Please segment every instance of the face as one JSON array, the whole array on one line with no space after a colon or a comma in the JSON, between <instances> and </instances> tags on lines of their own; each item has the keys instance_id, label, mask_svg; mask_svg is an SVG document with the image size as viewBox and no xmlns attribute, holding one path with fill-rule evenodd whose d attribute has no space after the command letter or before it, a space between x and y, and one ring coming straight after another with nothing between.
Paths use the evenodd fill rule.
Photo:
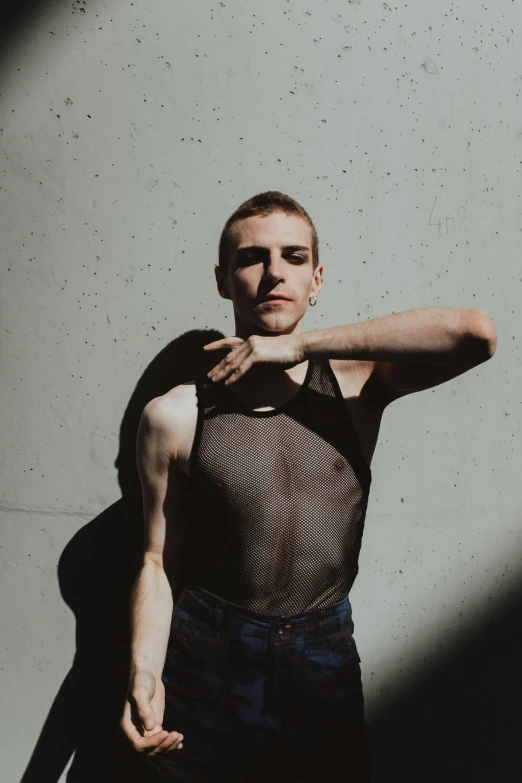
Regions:
<instances>
[{"instance_id":1,"label":"face","mask_svg":"<svg viewBox=\"0 0 522 783\"><path fill-rule=\"evenodd\" d=\"M275 212L265 216L253 216L237 222L231 228L228 246L228 268L226 278L222 274L220 268L216 266L216 277L221 297L232 299L236 323L236 335L244 337L252 333L271 335L300 331L301 321L309 304L309 298L318 294L321 286L322 264L313 269L311 229L303 219L295 215L287 215L281 212ZM270 299L277 294L283 295L286 299Z\"/></svg>"}]
</instances>

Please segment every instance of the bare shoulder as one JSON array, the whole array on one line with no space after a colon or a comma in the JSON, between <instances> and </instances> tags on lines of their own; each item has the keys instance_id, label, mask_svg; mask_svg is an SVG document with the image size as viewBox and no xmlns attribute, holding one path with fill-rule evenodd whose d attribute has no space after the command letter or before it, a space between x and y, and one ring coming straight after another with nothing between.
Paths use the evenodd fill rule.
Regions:
<instances>
[{"instance_id":1,"label":"bare shoulder","mask_svg":"<svg viewBox=\"0 0 522 783\"><path fill-rule=\"evenodd\" d=\"M151 423L155 426L161 429L167 429L172 426L177 428L186 416L190 416L191 411L196 409L197 405L195 383L181 384L171 389L164 394L151 399L144 408L143 412Z\"/></svg>"},{"instance_id":2,"label":"bare shoulder","mask_svg":"<svg viewBox=\"0 0 522 783\"><path fill-rule=\"evenodd\" d=\"M167 423L171 418L175 420L181 417L189 412L191 408L197 406L196 390L194 380L174 387L164 394L150 400L145 407L148 414L157 418L159 423L162 421Z\"/></svg>"},{"instance_id":3,"label":"bare shoulder","mask_svg":"<svg viewBox=\"0 0 522 783\"><path fill-rule=\"evenodd\" d=\"M146 418L147 423L160 433L165 445L173 455L175 460L180 463L180 467L184 468L188 457L194 436L197 422L197 399L195 383L191 381L174 387L164 394L150 400L145 406L142 416Z\"/></svg>"}]
</instances>

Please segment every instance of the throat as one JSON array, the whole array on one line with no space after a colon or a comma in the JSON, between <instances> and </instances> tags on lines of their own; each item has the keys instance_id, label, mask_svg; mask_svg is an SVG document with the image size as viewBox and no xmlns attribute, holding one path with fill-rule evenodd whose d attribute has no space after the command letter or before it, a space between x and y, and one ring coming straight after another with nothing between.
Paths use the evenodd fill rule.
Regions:
<instances>
[{"instance_id":1,"label":"throat","mask_svg":"<svg viewBox=\"0 0 522 783\"><path fill-rule=\"evenodd\" d=\"M308 367L308 360L286 371L277 368L253 367L238 381L225 387L244 407L260 412L273 410L283 406L290 402L304 385Z\"/></svg>"}]
</instances>

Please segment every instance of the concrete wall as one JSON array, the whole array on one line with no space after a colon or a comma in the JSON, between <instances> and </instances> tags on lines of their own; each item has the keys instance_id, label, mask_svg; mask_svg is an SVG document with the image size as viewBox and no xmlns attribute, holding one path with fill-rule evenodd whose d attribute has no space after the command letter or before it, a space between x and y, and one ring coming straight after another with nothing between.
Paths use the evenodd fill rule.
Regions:
<instances>
[{"instance_id":1,"label":"concrete wall","mask_svg":"<svg viewBox=\"0 0 522 783\"><path fill-rule=\"evenodd\" d=\"M132 766L116 738L129 590L139 550L139 493L133 459L136 422L146 400L190 375L190 356L208 328L233 334L232 306L217 296L213 273L220 228L238 203L261 190L279 189L299 199L317 223L325 281L317 306L306 315L305 329L317 329L423 306L477 307L492 315L499 344L493 360L442 386L400 399L386 410L372 467L373 483L358 579L351 594L374 753L374 779L465 781L520 780L520 677L515 645L521 614L520 296L522 124L521 9L514 2L401 4L357 0L290 1L188 0L123 3L83 0L78 2L20 3L3 18L0 119L2 255L1 322L2 423L0 744L3 781L59 781L76 750L70 780L132 780ZM100 766L109 762L120 771L103 776ZM106 761L114 747L118 761Z\"/></svg>"}]
</instances>

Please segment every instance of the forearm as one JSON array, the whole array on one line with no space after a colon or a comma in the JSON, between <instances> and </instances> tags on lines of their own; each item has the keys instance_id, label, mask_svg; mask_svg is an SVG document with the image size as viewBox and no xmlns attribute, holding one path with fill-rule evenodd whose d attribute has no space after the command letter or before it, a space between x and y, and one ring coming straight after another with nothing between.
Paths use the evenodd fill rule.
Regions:
<instances>
[{"instance_id":1,"label":"forearm","mask_svg":"<svg viewBox=\"0 0 522 783\"><path fill-rule=\"evenodd\" d=\"M171 586L163 568L150 561L146 561L137 578L133 588L131 600L131 675L139 669L147 669L160 677L164 666L173 610L173 599Z\"/></svg>"},{"instance_id":2,"label":"forearm","mask_svg":"<svg viewBox=\"0 0 522 783\"><path fill-rule=\"evenodd\" d=\"M312 357L382 361L409 361L463 364L472 363L476 356L485 356L490 349L494 330L490 317L476 309L424 307L350 324L302 333L300 337L303 360Z\"/></svg>"}]
</instances>

